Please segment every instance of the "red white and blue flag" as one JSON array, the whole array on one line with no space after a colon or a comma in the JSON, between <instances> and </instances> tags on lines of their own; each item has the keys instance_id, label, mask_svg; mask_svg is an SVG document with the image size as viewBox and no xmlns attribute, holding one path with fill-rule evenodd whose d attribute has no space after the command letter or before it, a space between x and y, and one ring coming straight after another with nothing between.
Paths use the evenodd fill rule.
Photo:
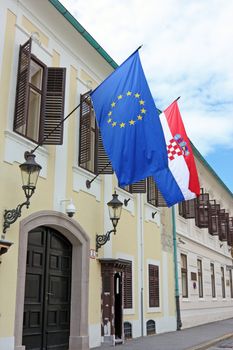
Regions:
<instances>
[{"instance_id":1,"label":"red white and blue flag","mask_svg":"<svg viewBox=\"0 0 233 350\"><path fill-rule=\"evenodd\" d=\"M154 174L155 181L166 202L169 207L179 202L192 199L196 197L200 194L200 188L198 176L194 158L189 140L187 136L176 99L163 113L160 114L160 119L165 139L167 149L168 161L168 168L157 174Z\"/></svg>"}]
</instances>

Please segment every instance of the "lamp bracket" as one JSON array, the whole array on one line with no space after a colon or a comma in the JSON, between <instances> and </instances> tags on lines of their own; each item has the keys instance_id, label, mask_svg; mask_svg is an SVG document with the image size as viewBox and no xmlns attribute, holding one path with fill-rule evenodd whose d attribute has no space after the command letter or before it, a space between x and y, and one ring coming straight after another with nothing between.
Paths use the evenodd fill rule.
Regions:
<instances>
[{"instance_id":1,"label":"lamp bracket","mask_svg":"<svg viewBox=\"0 0 233 350\"><path fill-rule=\"evenodd\" d=\"M98 252L98 249L102 246L106 244L110 239L110 236L112 232L116 233L116 229L115 228L109 231L107 231L107 233L102 235L98 235L97 233L96 238L96 252Z\"/></svg>"},{"instance_id":2,"label":"lamp bracket","mask_svg":"<svg viewBox=\"0 0 233 350\"><path fill-rule=\"evenodd\" d=\"M24 205L25 206L28 208L30 204L29 198L27 198L27 199L24 203L20 204L14 209L9 210L5 210L4 215L3 232L4 233L6 233L6 231L10 226L12 224L21 216L21 212Z\"/></svg>"}]
</instances>

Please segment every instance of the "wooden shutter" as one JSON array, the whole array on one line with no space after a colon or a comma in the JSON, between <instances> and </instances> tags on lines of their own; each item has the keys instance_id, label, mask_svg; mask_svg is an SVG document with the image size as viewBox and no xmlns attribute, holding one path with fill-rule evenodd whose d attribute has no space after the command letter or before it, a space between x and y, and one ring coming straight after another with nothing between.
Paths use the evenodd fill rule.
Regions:
<instances>
[{"instance_id":1,"label":"wooden shutter","mask_svg":"<svg viewBox=\"0 0 233 350\"><path fill-rule=\"evenodd\" d=\"M43 112L42 125L40 137L40 143L46 144L59 145L63 144L63 123L61 123L64 118L64 112L65 90L65 84L66 68L56 68L52 67L50 68L46 68L47 72L46 92L45 99L45 103L43 108ZM53 129L57 126L56 130ZM50 132L52 132L50 136ZM43 139L46 138L46 140Z\"/></svg>"},{"instance_id":2,"label":"wooden shutter","mask_svg":"<svg viewBox=\"0 0 233 350\"><path fill-rule=\"evenodd\" d=\"M132 193L146 193L146 179L144 180L142 180L130 185L129 188L129 192Z\"/></svg>"},{"instance_id":3,"label":"wooden shutter","mask_svg":"<svg viewBox=\"0 0 233 350\"><path fill-rule=\"evenodd\" d=\"M167 205L162 195L158 189L156 185L153 177L148 177L147 182L147 202L157 207L167 207Z\"/></svg>"},{"instance_id":4,"label":"wooden shutter","mask_svg":"<svg viewBox=\"0 0 233 350\"><path fill-rule=\"evenodd\" d=\"M180 203L179 204L179 215L183 216L186 220L187 219L195 218L195 211L196 203L196 199L192 199L190 200L184 201Z\"/></svg>"},{"instance_id":5,"label":"wooden shutter","mask_svg":"<svg viewBox=\"0 0 233 350\"><path fill-rule=\"evenodd\" d=\"M229 227L228 238L227 242L228 240L228 246L229 244L232 248L233 246L233 217L230 217L229 220Z\"/></svg>"},{"instance_id":6,"label":"wooden shutter","mask_svg":"<svg viewBox=\"0 0 233 350\"><path fill-rule=\"evenodd\" d=\"M80 97L80 129L79 150L79 165L83 165L91 159L91 126L92 108L90 98L86 98L89 94L89 92Z\"/></svg>"},{"instance_id":7,"label":"wooden shutter","mask_svg":"<svg viewBox=\"0 0 233 350\"><path fill-rule=\"evenodd\" d=\"M96 156L95 154L96 160L96 171L95 169L96 174L100 174L98 173L105 174L113 174L113 170L110 162L110 165L109 163L109 159L106 153L104 148L100 131L96 124L97 134L97 139L96 143L97 145Z\"/></svg>"},{"instance_id":8,"label":"wooden shutter","mask_svg":"<svg viewBox=\"0 0 233 350\"><path fill-rule=\"evenodd\" d=\"M229 214L225 212L225 209L220 209L218 214L219 218L219 239L222 241L226 241L227 239L229 228L228 229L229 221Z\"/></svg>"},{"instance_id":9,"label":"wooden shutter","mask_svg":"<svg viewBox=\"0 0 233 350\"><path fill-rule=\"evenodd\" d=\"M126 266L124 270L124 294L123 292L124 298L124 308L131 308L133 307L132 296L132 262L129 262Z\"/></svg>"},{"instance_id":10,"label":"wooden shutter","mask_svg":"<svg viewBox=\"0 0 233 350\"><path fill-rule=\"evenodd\" d=\"M159 307L159 270L158 266L149 264L148 269L149 267L149 307Z\"/></svg>"},{"instance_id":11,"label":"wooden shutter","mask_svg":"<svg viewBox=\"0 0 233 350\"><path fill-rule=\"evenodd\" d=\"M15 112L13 130L18 132L18 129L26 123L27 115L28 102L29 86L30 65L31 55L31 37L24 45L20 46L19 58L18 69L18 75L17 80L16 95Z\"/></svg>"},{"instance_id":12,"label":"wooden shutter","mask_svg":"<svg viewBox=\"0 0 233 350\"><path fill-rule=\"evenodd\" d=\"M204 192L203 187L200 194L196 200L196 211L195 220L196 226L198 226L200 228L208 228L209 222L208 211L209 207L208 206L209 198L209 194Z\"/></svg>"},{"instance_id":13,"label":"wooden shutter","mask_svg":"<svg viewBox=\"0 0 233 350\"><path fill-rule=\"evenodd\" d=\"M214 200L209 200L208 207L209 205L208 214L208 230L211 235L218 235L219 231L219 218L218 214L220 209L220 205L215 203L217 202Z\"/></svg>"}]
</instances>

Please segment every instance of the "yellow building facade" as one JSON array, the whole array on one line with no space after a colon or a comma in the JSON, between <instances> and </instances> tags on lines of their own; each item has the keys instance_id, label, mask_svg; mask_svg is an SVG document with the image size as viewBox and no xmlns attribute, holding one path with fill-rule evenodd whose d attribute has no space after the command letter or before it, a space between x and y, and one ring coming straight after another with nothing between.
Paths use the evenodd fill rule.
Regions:
<instances>
[{"instance_id":1,"label":"yellow building facade","mask_svg":"<svg viewBox=\"0 0 233 350\"><path fill-rule=\"evenodd\" d=\"M88 103L81 97L106 78L118 66L111 58L58 1L2 0L1 4L0 77L0 131L0 163L1 225L7 227L1 238L0 291L0 350L51 348L62 349L88 349L107 341L113 344L129 338L175 330L176 324L173 249L170 211L155 207L153 200L149 200L144 190L119 188L114 174L101 174L87 187L87 180L92 181L102 164L99 136ZM42 169L28 209L24 204L20 215L14 223L4 213L25 202L19 167L25 161L24 154L33 150ZM104 234L112 228L107 205L115 191L123 205L116 235L111 234L110 240L96 251L96 234ZM77 108L65 122L63 127L51 132L58 123L81 103L81 110ZM85 124L85 108L89 109L90 124ZM3 247L6 240L11 245L8 251Z\"/></svg>"}]
</instances>

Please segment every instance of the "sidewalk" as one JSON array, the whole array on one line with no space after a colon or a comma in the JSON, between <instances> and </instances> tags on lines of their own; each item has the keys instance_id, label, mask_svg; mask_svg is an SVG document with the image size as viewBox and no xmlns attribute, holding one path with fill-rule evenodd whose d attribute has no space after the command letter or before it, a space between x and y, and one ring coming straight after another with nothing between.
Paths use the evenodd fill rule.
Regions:
<instances>
[{"instance_id":1,"label":"sidewalk","mask_svg":"<svg viewBox=\"0 0 233 350\"><path fill-rule=\"evenodd\" d=\"M233 337L233 322L233 318L225 320L219 321L174 332L160 334L152 336L137 338L132 340L128 340L122 345L117 345L117 350L201 350L208 349L219 341L228 338ZM93 348L96 350L112 350L114 346L106 345L102 345L101 347ZM233 346L233 338L232 339L232 348Z\"/></svg>"}]
</instances>

